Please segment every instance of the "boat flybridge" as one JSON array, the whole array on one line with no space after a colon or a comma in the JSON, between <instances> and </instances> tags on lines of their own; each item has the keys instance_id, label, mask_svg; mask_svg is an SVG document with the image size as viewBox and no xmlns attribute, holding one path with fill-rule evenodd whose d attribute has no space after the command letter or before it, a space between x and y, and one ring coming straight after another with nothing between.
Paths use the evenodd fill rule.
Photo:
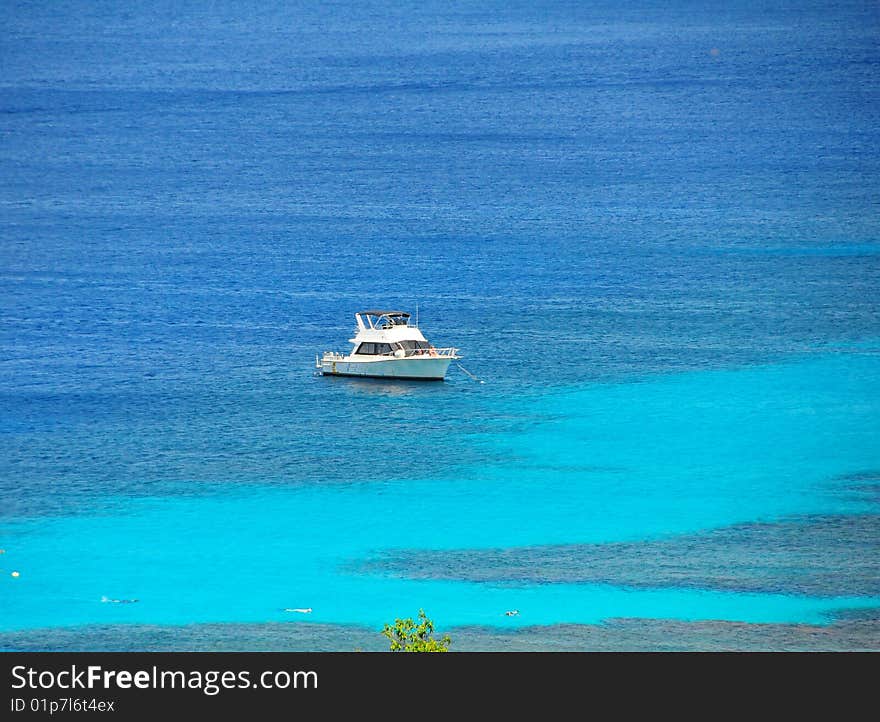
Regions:
<instances>
[{"instance_id":1,"label":"boat flybridge","mask_svg":"<svg viewBox=\"0 0 880 722\"><path fill-rule=\"evenodd\" d=\"M410 314L402 311L366 310L355 314L357 324L355 337L349 340L354 345L350 353L325 352L321 358L316 357L316 367L323 375L354 376L380 378L434 380L443 380L451 362L459 358L456 347L436 348L427 341L417 326L410 323Z\"/></svg>"}]
</instances>

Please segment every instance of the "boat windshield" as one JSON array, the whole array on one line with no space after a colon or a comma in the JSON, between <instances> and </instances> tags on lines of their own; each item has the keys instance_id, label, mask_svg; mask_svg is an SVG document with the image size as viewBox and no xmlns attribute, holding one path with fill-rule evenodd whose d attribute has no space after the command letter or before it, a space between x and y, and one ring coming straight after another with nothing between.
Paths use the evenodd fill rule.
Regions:
<instances>
[{"instance_id":1,"label":"boat windshield","mask_svg":"<svg viewBox=\"0 0 880 722\"><path fill-rule=\"evenodd\" d=\"M377 328L388 328L396 326L407 326L409 318L408 316L400 316L394 315L392 316L383 316L378 319L375 326Z\"/></svg>"},{"instance_id":2,"label":"boat windshield","mask_svg":"<svg viewBox=\"0 0 880 722\"><path fill-rule=\"evenodd\" d=\"M411 314L402 311L380 310L365 310L357 313L356 315L359 319L363 319L368 327L377 329L388 328L395 326L407 326Z\"/></svg>"}]
</instances>

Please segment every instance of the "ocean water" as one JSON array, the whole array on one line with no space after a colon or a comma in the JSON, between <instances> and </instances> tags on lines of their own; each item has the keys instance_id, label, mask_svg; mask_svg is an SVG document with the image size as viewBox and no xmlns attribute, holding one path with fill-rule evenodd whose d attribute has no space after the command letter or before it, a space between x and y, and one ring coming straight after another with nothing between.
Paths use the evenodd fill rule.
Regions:
<instances>
[{"instance_id":1,"label":"ocean water","mask_svg":"<svg viewBox=\"0 0 880 722\"><path fill-rule=\"evenodd\" d=\"M0 12L0 505L0 632L125 624L175 625L309 621L372 627L425 608L441 627L591 624L618 619L830 624L838 615L880 608L880 546L875 524L880 498L880 89L880 11L873 3L629 3L290 3L197 7L136 3L6 3ZM455 367L442 385L316 378L314 354L347 347L355 310L378 305L416 310L431 341L462 347L469 376ZM848 521L864 564L857 568L820 531ZM736 534L725 578L710 570L713 545ZM667 545L691 545L686 569Z\"/></svg>"}]
</instances>

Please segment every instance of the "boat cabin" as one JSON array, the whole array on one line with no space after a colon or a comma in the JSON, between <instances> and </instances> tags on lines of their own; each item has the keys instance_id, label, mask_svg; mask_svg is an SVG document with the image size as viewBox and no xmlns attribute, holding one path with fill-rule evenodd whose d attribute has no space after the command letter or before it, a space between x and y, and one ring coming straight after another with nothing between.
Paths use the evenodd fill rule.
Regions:
<instances>
[{"instance_id":1,"label":"boat cabin","mask_svg":"<svg viewBox=\"0 0 880 722\"><path fill-rule=\"evenodd\" d=\"M411 315L403 311L367 310L356 313L357 328L355 338L350 340L354 345L352 356L390 356L401 358L429 354L435 351L416 326L409 323Z\"/></svg>"}]
</instances>

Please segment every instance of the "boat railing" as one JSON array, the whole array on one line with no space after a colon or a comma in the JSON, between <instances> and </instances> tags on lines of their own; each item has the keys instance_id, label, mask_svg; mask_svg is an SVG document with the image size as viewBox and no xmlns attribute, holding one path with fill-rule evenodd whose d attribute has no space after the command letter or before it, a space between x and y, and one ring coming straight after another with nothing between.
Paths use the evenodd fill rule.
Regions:
<instances>
[{"instance_id":1,"label":"boat railing","mask_svg":"<svg viewBox=\"0 0 880 722\"><path fill-rule=\"evenodd\" d=\"M430 348L418 349L414 349L406 355L407 357L414 356L425 356L448 357L456 357L458 349L454 347L437 348L431 347Z\"/></svg>"},{"instance_id":2,"label":"boat railing","mask_svg":"<svg viewBox=\"0 0 880 722\"><path fill-rule=\"evenodd\" d=\"M456 358L459 349L454 347L436 348L431 347L407 350L405 358L410 358L415 356L420 357L426 356L431 357ZM325 351L320 361L316 358L316 366L320 366L320 362L328 362L341 361L345 359L346 355L339 352ZM379 355L391 358L396 358L394 351L388 353Z\"/></svg>"},{"instance_id":3,"label":"boat railing","mask_svg":"<svg viewBox=\"0 0 880 722\"><path fill-rule=\"evenodd\" d=\"M323 355L322 360L327 361L339 361L345 358L344 354L337 352L329 351L325 351Z\"/></svg>"}]
</instances>

